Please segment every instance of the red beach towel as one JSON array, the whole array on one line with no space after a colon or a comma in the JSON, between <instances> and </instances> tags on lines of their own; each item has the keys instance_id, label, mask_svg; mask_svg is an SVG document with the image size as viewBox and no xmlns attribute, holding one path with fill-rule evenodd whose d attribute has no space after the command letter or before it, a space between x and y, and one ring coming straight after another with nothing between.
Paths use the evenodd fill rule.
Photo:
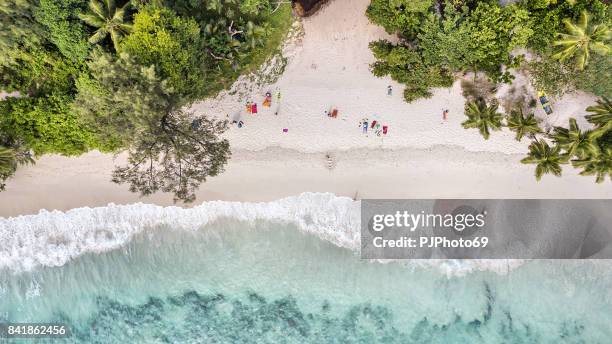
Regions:
<instances>
[{"instance_id":1,"label":"red beach towel","mask_svg":"<svg viewBox=\"0 0 612 344\"><path fill-rule=\"evenodd\" d=\"M383 134L386 135L388 131L388 126L383 126Z\"/></svg>"},{"instance_id":2,"label":"red beach towel","mask_svg":"<svg viewBox=\"0 0 612 344\"><path fill-rule=\"evenodd\" d=\"M255 103L253 103L251 108L251 112L254 114L258 113L257 112L257 104Z\"/></svg>"},{"instance_id":3,"label":"red beach towel","mask_svg":"<svg viewBox=\"0 0 612 344\"><path fill-rule=\"evenodd\" d=\"M375 120L373 120L371 124L371 128L373 129L376 125L377 121Z\"/></svg>"}]
</instances>

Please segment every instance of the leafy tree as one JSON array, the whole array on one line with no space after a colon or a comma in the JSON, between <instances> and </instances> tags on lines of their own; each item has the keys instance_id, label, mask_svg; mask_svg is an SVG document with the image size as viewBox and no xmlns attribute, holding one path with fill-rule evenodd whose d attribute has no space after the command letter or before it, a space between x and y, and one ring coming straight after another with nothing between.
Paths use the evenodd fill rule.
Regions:
<instances>
[{"instance_id":1,"label":"leafy tree","mask_svg":"<svg viewBox=\"0 0 612 344\"><path fill-rule=\"evenodd\" d=\"M127 148L132 140L143 132L149 131L151 121L158 113L180 106L184 103L169 85L157 75L153 66L147 67L141 66L130 56L123 53L116 59L110 54L97 50L92 55L91 61L87 64L92 75L81 77L77 83L78 93L72 107L82 118L92 125L93 130L101 141L112 147L121 148Z\"/></svg>"},{"instance_id":2,"label":"leafy tree","mask_svg":"<svg viewBox=\"0 0 612 344\"><path fill-rule=\"evenodd\" d=\"M227 127L227 123L214 121L202 116L196 116L179 110L184 103L171 87L155 73L155 68L140 66L128 54L123 54L116 60L110 54L96 51L89 66L93 76L79 81L79 93L73 106L76 111L92 123L98 136L107 137L110 141L129 151L129 160L126 166L118 167L113 174L113 181L117 183L126 183L130 185L130 190L146 195L159 191L174 193L175 199L190 202L194 200L197 187L209 177L221 173L230 154L228 142L218 137Z\"/></svg>"},{"instance_id":3,"label":"leafy tree","mask_svg":"<svg viewBox=\"0 0 612 344\"><path fill-rule=\"evenodd\" d=\"M89 25L98 29L94 33L89 39L89 43L98 44L109 35L116 51L119 51L119 43L123 36L129 33L131 29L131 25L126 22L125 18L127 7L131 4L129 2L118 9L114 0L89 0L89 12L80 14L79 18Z\"/></svg>"},{"instance_id":4,"label":"leafy tree","mask_svg":"<svg viewBox=\"0 0 612 344\"><path fill-rule=\"evenodd\" d=\"M195 198L195 192L201 183L205 181L208 176L215 176L222 172L230 154L228 141L217 136L227 129L227 122L220 122L211 120L203 116L195 116L178 110L171 113L165 113L158 120L158 124L151 127L151 132L145 133L136 138L129 151L128 166L117 167L113 173L113 181L117 183L129 183L131 192L139 192L143 195L149 195L159 190L173 193L175 201L193 202Z\"/></svg>"},{"instance_id":5,"label":"leafy tree","mask_svg":"<svg viewBox=\"0 0 612 344\"><path fill-rule=\"evenodd\" d=\"M373 74L378 77L389 75L392 79L406 85L404 92L404 97L408 103L419 98L426 98L431 97L430 87L451 87L453 80L450 72L437 66L427 66L418 52L406 46L397 46L387 41L383 41L371 42L370 46L377 60L370 66Z\"/></svg>"},{"instance_id":6,"label":"leafy tree","mask_svg":"<svg viewBox=\"0 0 612 344\"><path fill-rule=\"evenodd\" d=\"M569 123L569 128L555 127L550 136L559 147L566 150L569 155L581 158L597 153L599 149L594 139L592 131L581 131L578 126L576 121L574 118L570 118Z\"/></svg>"},{"instance_id":7,"label":"leafy tree","mask_svg":"<svg viewBox=\"0 0 612 344\"><path fill-rule=\"evenodd\" d=\"M465 115L469 118L461 124L465 129L474 128L478 129L483 137L488 140L491 130L498 131L496 130L501 130L502 125L503 115L498 112L498 105L494 104L489 106L483 101L475 101L466 103Z\"/></svg>"},{"instance_id":8,"label":"leafy tree","mask_svg":"<svg viewBox=\"0 0 612 344\"><path fill-rule=\"evenodd\" d=\"M198 99L201 95L206 94L209 86L206 71L209 60L204 52L200 27L193 19L180 17L168 8L151 5L145 5L135 16L131 33L122 40L120 50L129 54L140 64L144 66L155 66L156 72L162 79L166 79L170 87L174 89L176 93L190 100Z\"/></svg>"},{"instance_id":9,"label":"leafy tree","mask_svg":"<svg viewBox=\"0 0 612 344\"><path fill-rule=\"evenodd\" d=\"M419 30L420 24L426 16L428 11L434 4L434 0L372 0L367 9L366 14L371 22L383 26L388 33L398 33L402 36L407 38L414 39Z\"/></svg>"},{"instance_id":10,"label":"leafy tree","mask_svg":"<svg viewBox=\"0 0 612 344\"><path fill-rule=\"evenodd\" d=\"M35 4L33 0L0 0L0 66L5 66L14 63L14 55L17 53L18 49L22 49L26 46L34 46L39 45L44 38L44 31L41 25L36 22L34 18L34 12Z\"/></svg>"},{"instance_id":11,"label":"leafy tree","mask_svg":"<svg viewBox=\"0 0 612 344\"><path fill-rule=\"evenodd\" d=\"M557 146L550 147L544 140L534 140L529 147L529 155L520 161L524 164L536 164L535 177L539 181L544 174L550 173L556 176L561 176L562 171L561 164L567 163L568 159L567 155L560 155L561 147Z\"/></svg>"},{"instance_id":12,"label":"leafy tree","mask_svg":"<svg viewBox=\"0 0 612 344\"><path fill-rule=\"evenodd\" d=\"M518 65L520 59L516 60L510 53L514 48L525 45L529 38L533 33L529 25L529 12L514 5L502 7L494 2L479 2L473 10L465 6L461 10L457 10L453 7L447 7L441 21L435 16L429 16L422 27L418 43L428 64L440 64L457 71L485 71L495 79L502 77L501 69L503 65L511 66Z\"/></svg>"},{"instance_id":13,"label":"leafy tree","mask_svg":"<svg viewBox=\"0 0 612 344\"><path fill-rule=\"evenodd\" d=\"M24 145L32 149L36 155L51 153L57 153L67 155L77 155L99 146L89 130L68 108L69 101L63 96L49 96L34 98L27 97L17 98L10 98L0 103L0 111L5 114L0 120L0 130L6 133L13 140L23 140Z\"/></svg>"},{"instance_id":14,"label":"leafy tree","mask_svg":"<svg viewBox=\"0 0 612 344\"><path fill-rule=\"evenodd\" d=\"M561 61L569 59L575 59L577 69L583 70L588 63L591 51L601 55L608 55L612 50L608 42L612 37L612 31L606 23L594 24L591 21L591 16L585 11L583 11L578 22L574 23L568 19L563 19L566 29L566 33L558 33L559 39L553 43L558 49L552 57Z\"/></svg>"},{"instance_id":15,"label":"leafy tree","mask_svg":"<svg viewBox=\"0 0 612 344\"><path fill-rule=\"evenodd\" d=\"M509 129L516 132L516 140L520 142L525 135L532 137L542 132L538 124L538 122L533 113L531 113L526 116L524 115L522 110L515 110L506 116L507 124Z\"/></svg>"},{"instance_id":16,"label":"leafy tree","mask_svg":"<svg viewBox=\"0 0 612 344\"><path fill-rule=\"evenodd\" d=\"M612 101L604 96L603 98L597 101L597 105L588 107L586 110L592 114L585 116L588 121L596 126L598 131L603 132L612 130Z\"/></svg>"},{"instance_id":17,"label":"leafy tree","mask_svg":"<svg viewBox=\"0 0 612 344\"><path fill-rule=\"evenodd\" d=\"M596 183L603 183L605 180L606 174L612 182L612 147L608 147L600 151L596 154L589 155L584 158L572 160L572 164L574 167L583 169L579 174L586 176L596 176Z\"/></svg>"},{"instance_id":18,"label":"leafy tree","mask_svg":"<svg viewBox=\"0 0 612 344\"><path fill-rule=\"evenodd\" d=\"M38 6L34 12L36 20L47 28L48 32L48 38L66 58L73 62L84 62L89 50L89 45L87 41L87 31L77 16L77 13L82 10L83 0L39 0Z\"/></svg>"}]
</instances>

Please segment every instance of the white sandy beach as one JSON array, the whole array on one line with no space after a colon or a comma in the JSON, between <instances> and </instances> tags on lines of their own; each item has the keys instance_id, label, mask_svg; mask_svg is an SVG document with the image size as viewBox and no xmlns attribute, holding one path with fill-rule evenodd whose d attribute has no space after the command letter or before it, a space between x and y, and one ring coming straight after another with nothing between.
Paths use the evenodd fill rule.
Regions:
<instances>
[{"instance_id":1,"label":"white sandy beach","mask_svg":"<svg viewBox=\"0 0 612 344\"><path fill-rule=\"evenodd\" d=\"M565 168L563 177L546 176L538 183L533 176L534 167L521 165L519 161L527 151L528 140L517 142L510 131L495 132L487 142L475 131L462 129L464 102L458 82L450 89L436 90L432 98L408 104L403 101L402 86L388 79L378 79L371 74L368 65L374 60L367 43L388 36L383 29L370 24L364 14L369 0L333 0L314 16L302 20L303 35L288 43L284 54L290 59L283 74L274 84L251 88L247 96L245 86L238 86L214 99L193 105L192 111L224 118L242 112L243 128L232 127L227 134L234 153L224 174L211 179L199 189L197 203L207 200L266 201L307 191L321 191L359 198L612 198L610 183L596 185L592 177L581 177L569 166ZM6 191L0 194L0 216L37 213L39 209L68 209L77 207L140 202L172 205L172 195L158 194L144 199L129 192L127 185L114 185L109 178L116 162L113 156L92 152L77 158L44 155L34 166L22 167L8 183ZM570 116L577 116L582 124L584 108L594 102L594 97L584 94L571 94L552 104L556 112L546 120L553 125L564 125ZM364 117L390 127L387 135L363 134L358 125ZM260 106L266 91L282 93L278 117L274 115L278 105L275 98L270 109ZM258 115L245 114L244 105L247 100L258 102ZM323 114L332 106L339 109L339 118L331 119ZM441 121L444 108L451 110L448 121ZM387 85L393 86L393 95L387 95ZM543 110L538 108L537 117L545 117ZM331 170L328 165L327 154L331 156Z\"/></svg>"}]
</instances>

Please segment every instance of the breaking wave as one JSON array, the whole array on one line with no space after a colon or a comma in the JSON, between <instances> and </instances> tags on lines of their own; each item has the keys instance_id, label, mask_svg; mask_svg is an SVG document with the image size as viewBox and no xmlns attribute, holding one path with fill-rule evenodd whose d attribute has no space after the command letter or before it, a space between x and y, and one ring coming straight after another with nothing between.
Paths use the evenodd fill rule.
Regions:
<instances>
[{"instance_id":1,"label":"breaking wave","mask_svg":"<svg viewBox=\"0 0 612 344\"><path fill-rule=\"evenodd\" d=\"M360 202L347 197L339 197L329 193L305 193L275 201L258 203L240 202L211 201L192 208L168 207L139 203L127 205L110 204L105 207L90 208L86 207L73 209L65 212L41 210L38 214L6 218L0 218L0 270L29 271L39 267L61 266L85 253L102 253L117 249L129 243L135 235L161 227L176 231L189 231L204 230L207 225L227 219L249 223L261 221L295 225L303 231L312 234L337 246L355 251L359 250L360 236ZM446 273L461 274L474 270L492 270L504 272L521 262L515 261L459 261L455 260L435 261L410 262L411 265L434 265L442 268Z\"/></svg>"}]
</instances>

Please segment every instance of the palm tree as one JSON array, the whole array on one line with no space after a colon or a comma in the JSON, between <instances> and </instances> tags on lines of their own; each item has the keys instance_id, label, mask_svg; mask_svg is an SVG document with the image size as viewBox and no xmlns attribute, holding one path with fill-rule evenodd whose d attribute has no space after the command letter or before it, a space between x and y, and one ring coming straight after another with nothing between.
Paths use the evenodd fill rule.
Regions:
<instances>
[{"instance_id":1,"label":"palm tree","mask_svg":"<svg viewBox=\"0 0 612 344\"><path fill-rule=\"evenodd\" d=\"M600 150L599 154L591 155L583 159L572 160L572 165L577 168L581 168L584 170L579 174L585 176L589 176L596 175L596 183L603 183L607 174L612 181L612 148L608 147L608 148Z\"/></svg>"},{"instance_id":2,"label":"palm tree","mask_svg":"<svg viewBox=\"0 0 612 344\"><path fill-rule=\"evenodd\" d=\"M593 131L588 130L586 131L581 131L578 126L576 121L574 118L570 118L569 123L569 129L561 127L555 127L553 132L550 137L558 146L566 150L570 156L576 156L581 159L592 154L597 154L599 150Z\"/></svg>"},{"instance_id":3,"label":"palm tree","mask_svg":"<svg viewBox=\"0 0 612 344\"><path fill-rule=\"evenodd\" d=\"M559 48L551 57L563 61L575 57L576 61L576 65L579 70L583 70L588 63L591 50L596 53L602 55L608 55L612 49L608 43L612 36L612 31L607 24L593 24L590 22L591 16L585 11L583 11L578 22L574 23L567 18L563 20L567 33L558 33L558 40L552 44Z\"/></svg>"},{"instance_id":4,"label":"palm tree","mask_svg":"<svg viewBox=\"0 0 612 344\"><path fill-rule=\"evenodd\" d=\"M599 105L587 107L587 111L593 113L584 117L597 127L598 134L601 134L607 131L612 130L612 101L606 97L604 97L596 102Z\"/></svg>"},{"instance_id":5,"label":"palm tree","mask_svg":"<svg viewBox=\"0 0 612 344\"><path fill-rule=\"evenodd\" d=\"M490 135L490 130L501 130L503 115L498 112L498 105L496 104L489 106L483 101L476 101L466 103L465 115L469 118L461 124L465 129L473 128L477 128L485 139L488 139Z\"/></svg>"},{"instance_id":6,"label":"palm tree","mask_svg":"<svg viewBox=\"0 0 612 344\"><path fill-rule=\"evenodd\" d=\"M119 42L122 37L131 31L131 25L125 22L126 9L131 4L129 2L121 8L117 8L114 0L89 0L89 13L80 14L79 18L89 25L97 28L96 32L90 37L89 42L95 44L101 42L109 33L115 49L118 52Z\"/></svg>"},{"instance_id":7,"label":"palm tree","mask_svg":"<svg viewBox=\"0 0 612 344\"><path fill-rule=\"evenodd\" d=\"M520 161L524 164L537 164L535 174L537 180L539 181L544 174L551 173L556 176L561 176L562 169L560 165L568 162L568 156L560 154L561 147L557 146L550 147L544 140L535 140L530 144L528 156Z\"/></svg>"},{"instance_id":8,"label":"palm tree","mask_svg":"<svg viewBox=\"0 0 612 344\"><path fill-rule=\"evenodd\" d=\"M534 135L542 132L535 117L533 113L532 113L525 117L521 108L521 110L515 111L511 111L510 115L506 116L507 124L509 129L516 132L516 140L520 142L524 135L534 136Z\"/></svg>"}]
</instances>

